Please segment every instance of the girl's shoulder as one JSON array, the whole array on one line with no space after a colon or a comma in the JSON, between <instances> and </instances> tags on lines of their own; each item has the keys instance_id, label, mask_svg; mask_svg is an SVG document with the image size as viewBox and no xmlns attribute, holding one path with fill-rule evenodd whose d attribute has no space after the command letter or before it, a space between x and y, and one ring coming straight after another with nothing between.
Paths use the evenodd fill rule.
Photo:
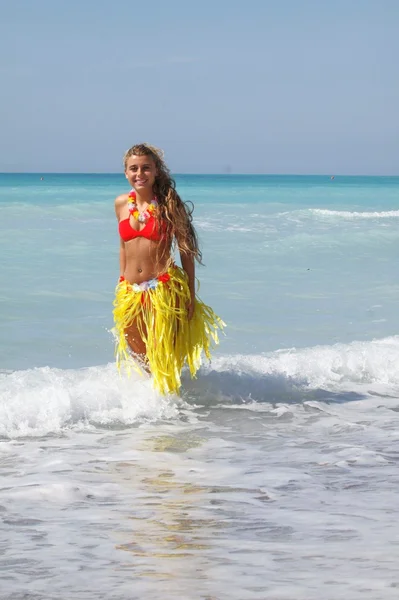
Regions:
<instances>
[{"instance_id":1,"label":"girl's shoulder","mask_svg":"<svg viewBox=\"0 0 399 600\"><path fill-rule=\"evenodd\" d=\"M115 207L119 207L124 204L128 200L129 196L129 194L127 193L123 193L115 198Z\"/></svg>"},{"instance_id":2,"label":"girl's shoulder","mask_svg":"<svg viewBox=\"0 0 399 600\"><path fill-rule=\"evenodd\" d=\"M122 207L125 206L128 201L129 197L129 193L125 193L120 195L115 198L115 210L117 217L119 217L119 213Z\"/></svg>"}]
</instances>

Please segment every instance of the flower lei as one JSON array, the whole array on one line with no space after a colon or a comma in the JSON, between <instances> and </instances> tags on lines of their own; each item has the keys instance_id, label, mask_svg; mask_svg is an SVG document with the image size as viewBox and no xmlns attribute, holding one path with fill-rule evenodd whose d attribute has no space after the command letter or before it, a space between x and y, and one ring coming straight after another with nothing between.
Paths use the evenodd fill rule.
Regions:
<instances>
[{"instance_id":1,"label":"flower lei","mask_svg":"<svg viewBox=\"0 0 399 600\"><path fill-rule=\"evenodd\" d=\"M129 213L137 220L142 223L146 223L156 210L158 206L158 202L156 197L153 198L147 208L142 212L139 211L136 202L136 194L133 189L129 194L129 198L131 199L128 204Z\"/></svg>"},{"instance_id":2,"label":"flower lei","mask_svg":"<svg viewBox=\"0 0 399 600\"><path fill-rule=\"evenodd\" d=\"M139 292L147 291L150 289L155 289L159 283L167 283L171 278L170 274L167 272L160 275L156 278L154 278L148 281L145 281L139 284L135 283L130 286L130 285L122 274L119 278L119 283L126 282L128 286L128 291L141 291Z\"/></svg>"}]
</instances>

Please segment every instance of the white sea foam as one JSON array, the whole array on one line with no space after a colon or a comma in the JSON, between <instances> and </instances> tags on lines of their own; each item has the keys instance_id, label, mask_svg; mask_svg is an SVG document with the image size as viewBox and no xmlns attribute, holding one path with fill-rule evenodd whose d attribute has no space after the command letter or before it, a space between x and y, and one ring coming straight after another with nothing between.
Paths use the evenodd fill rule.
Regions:
<instances>
[{"instance_id":1,"label":"white sea foam","mask_svg":"<svg viewBox=\"0 0 399 600\"><path fill-rule=\"evenodd\" d=\"M10 374L0 374L0 436L13 437L59 433L64 429L74 427L85 428L115 426L122 424L127 426L141 422L175 417L177 413L176 403L170 399L159 397L153 389L150 380L133 372L131 378L119 377L115 365L111 365L73 370L65 370L46 367L14 372Z\"/></svg>"},{"instance_id":2,"label":"white sea foam","mask_svg":"<svg viewBox=\"0 0 399 600\"><path fill-rule=\"evenodd\" d=\"M362 212L356 211L341 211L325 209L308 209L312 214L317 216L332 217L337 217L347 219L380 219L399 218L399 210L381 211L372 211L370 212L366 211Z\"/></svg>"},{"instance_id":3,"label":"white sea foam","mask_svg":"<svg viewBox=\"0 0 399 600\"><path fill-rule=\"evenodd\" d=\"M257 373L263 375L281 375L289 379L294 379L310 388L324 387L332 390L337 384L346 384L349 388L351 384L364 383L378 383L395 386L399 384L399 336L392 336L383 339L366 342L353 342L349 344L336 344L332 346L319 346L301 349L286 349L264 355L237 355L229 357L217 357L212 364L212 368L222 372L226 370L242 374Z\"/></svg>"},{"instance_id":4,"label":"white sea foam","mask_svg":"<svg viewBox=\"0 0 399 600\"><path fill-rule=\"evenodd\" d=\"M263 355L234 355L216 357L210 366L203 366L197 380L192 381L185 374L182 395L183 400L213 405L227 400L233 404L253 402L294 403L314 399L341 401L365 386L380 391L386 388L393 389L399 386L399 335L381 340L299 349L287 349ZM159 396L152 388L150 380L133 373L131 378L119 377L113 364L76 370L52 369L48 367L0 374L0 435L5 437L38 436L73 428L90 429L97 427L127 427L144 422L178 418L182 400Z\"/></svg>"}]
</instances>

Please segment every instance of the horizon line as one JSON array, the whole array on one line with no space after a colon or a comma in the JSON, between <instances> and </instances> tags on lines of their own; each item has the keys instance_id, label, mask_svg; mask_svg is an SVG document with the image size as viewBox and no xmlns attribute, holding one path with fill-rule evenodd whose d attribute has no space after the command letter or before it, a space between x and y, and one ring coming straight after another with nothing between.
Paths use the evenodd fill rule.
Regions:
<instances>
[{"instance_id":1,"label":"horizon line","mask_svg":"<svg viewBox=\"0 0 399 600\"><path fill-rule=\"evenodd\" d=\"M399 177L399 174L375 174L353 173L348 174L342 173L262 173L258 172L254 173L227 173L219 172L215 173L207 172L200 173L186 172L171 173L172 177L185 176L217 176L232 177L236 176L245 177L261 176L268 177L327 177L331 178L344 177ZM114 175L124 176L124 172L89 171L85 172L81 171L9 171L0 171L0 175L36 175L40 176L53 175Z\"/></svg>"}]
</instances>

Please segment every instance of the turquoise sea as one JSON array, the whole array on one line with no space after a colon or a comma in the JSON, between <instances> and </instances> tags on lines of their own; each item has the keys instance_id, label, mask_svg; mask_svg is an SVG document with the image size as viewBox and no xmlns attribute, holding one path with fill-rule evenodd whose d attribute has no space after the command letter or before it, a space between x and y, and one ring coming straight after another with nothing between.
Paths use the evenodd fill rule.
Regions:
<instances>
[{"instance_id":1,"label":"turquoise sea","mask_svg":"<svg viewBox=\"0 0 399 600\"><path fill-rule=\"evenodd\" d=\"M210 365L205 362L195 382L186 376L180 397L158 397L148 379L119 377L113 360L112 301L118 274L118 238L113 199L127 189L124 175L2 174L0 186L0 598L39 600L91 599L316 600L385 600L398 598L399 368L399 177L176 175L178 192L195 206L194 217L206 266L197 267L201 296L228 325Z\"/></svg>"}]
</instances>

